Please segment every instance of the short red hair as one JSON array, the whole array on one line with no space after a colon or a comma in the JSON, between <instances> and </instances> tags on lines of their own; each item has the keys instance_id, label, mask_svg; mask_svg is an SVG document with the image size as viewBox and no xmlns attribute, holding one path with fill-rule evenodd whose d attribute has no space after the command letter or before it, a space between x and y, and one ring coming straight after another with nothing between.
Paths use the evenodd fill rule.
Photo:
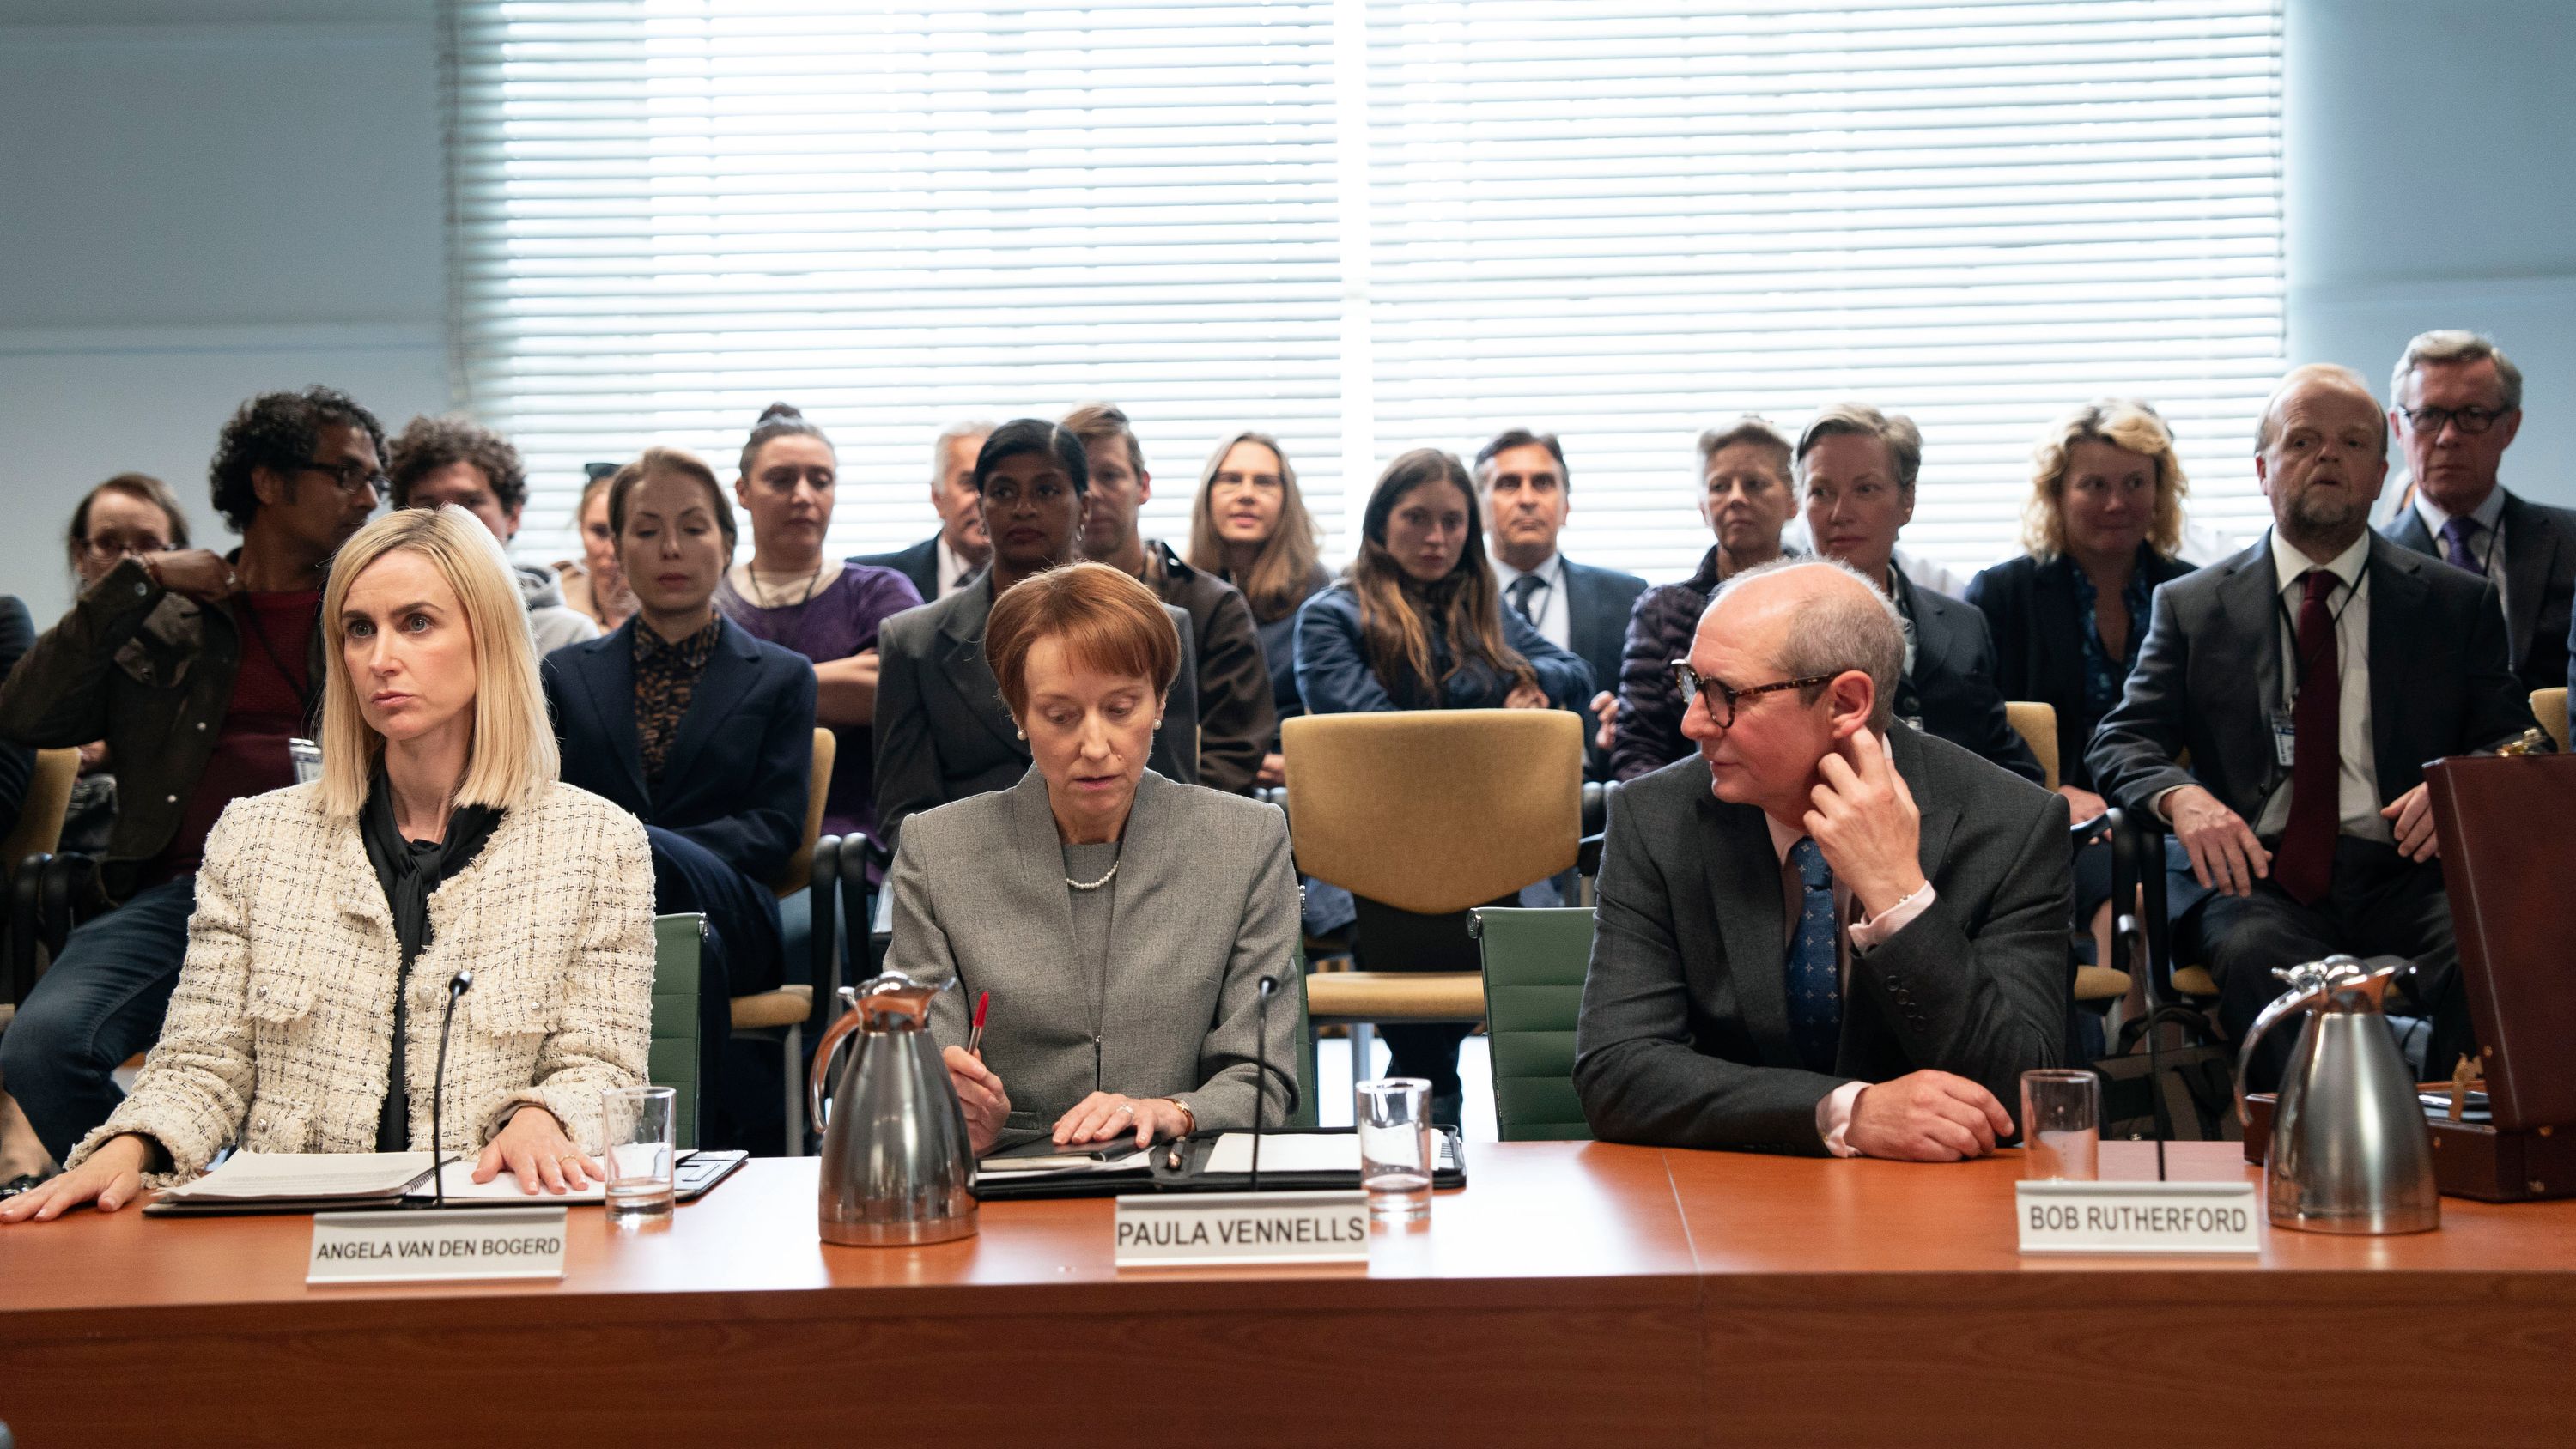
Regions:
<instances>
[{"instance_id":1,"label":"short red hair","mask_svg":"<svg viewBox=\"0 0 2576 1449\"><path fill-rule=\"evenodd\" d=\"M1096 562L1079 562L1034 574L1003 592L990 613L985 640L986 656L1012 713L1023 714L1027 704L1026 661L1036 644L1051 637L1062 640L1069 659L1078 666L1106 674L1150 679L1159 695L1171 688L1180 665L1180 639L1157 594L1120 569Z\"/></svg>"}]
</instances>

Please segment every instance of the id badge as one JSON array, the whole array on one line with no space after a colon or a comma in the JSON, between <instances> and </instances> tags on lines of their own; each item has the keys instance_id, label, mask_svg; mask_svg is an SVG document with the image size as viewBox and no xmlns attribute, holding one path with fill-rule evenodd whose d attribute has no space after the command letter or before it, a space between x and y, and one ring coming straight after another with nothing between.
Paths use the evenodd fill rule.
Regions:
<instances>
[{"instance_id":1,"label":"id badge","mask_svg":"<svg viewBox=\"0 0 2576 1449\"><path fill-rule=\"evenodd\" d=\"M2275 711L2271 718L2272 735L2275 743L2276 765L2283 770L2294 768L2296 752L2296 731L2294 717L2289 711Z\"/></svg>"}]
</instances>

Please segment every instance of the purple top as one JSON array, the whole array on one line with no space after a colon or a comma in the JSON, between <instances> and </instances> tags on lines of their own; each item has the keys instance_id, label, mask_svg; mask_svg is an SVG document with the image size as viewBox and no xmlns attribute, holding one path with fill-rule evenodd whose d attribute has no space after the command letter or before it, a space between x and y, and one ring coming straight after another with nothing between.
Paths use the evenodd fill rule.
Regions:
<instances>
[{"instance_id":1,"label":"purple top","mask_svg":"<svg viewBox=\"0 0 2576 1449\"><path fill-rule=\"evenodd\" d=\"M732 587L729 569L716 593L717 607L753 636L795 651L818 663L843 659L877 646L879 630L885 618L923 603L910 578L895 570L848 561L833 582L805 602L771 609L755 607ZM871 730L838 726L836 758L827 792L822 832L829 834L863 833L874 839L876 818L873 790L873 743Z\"/></svg>"}]
</instances>

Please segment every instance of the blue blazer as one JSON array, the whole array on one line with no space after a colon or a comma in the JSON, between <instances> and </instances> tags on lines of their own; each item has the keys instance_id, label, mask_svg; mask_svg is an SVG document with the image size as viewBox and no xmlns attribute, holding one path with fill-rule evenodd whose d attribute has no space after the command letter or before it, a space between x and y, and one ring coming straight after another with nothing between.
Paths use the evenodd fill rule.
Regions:
<instances>
[{"instance_id":1,"label":"blue blazer","mask_svg":"<svg viewBox=\"0 0 2576 1449\"><path fill-rule=\"evenodd\" d=\"M1448 679L1438 699L1427 698L1418 684L1391 690L1372 670L1362 630L1358 597L1346 581L1312 596L1299 611L1296 638L1296 675L1306 712L1316 714L1432 708L1500 708L1511 688L1509 679L1481 666L1462 669ZM1583 711L1594 691L1591 670L1581 657L1553 644L1508 607L1501 611L1506 643L1528 661L1552 706ZM1446 643L1434 632L1434 659L1446 658Z\"/></svg>"},{"instance_id":2,"label":"blue blazer","mask_svg":"<svg viewBox=\"0 0 2576 1449\"><path fill-rule=\"evenodd\" d=\"M604 638L562 647L543 658L540 677L562 750L561 779L627 809L643 821L691 840L764 888L772 885L802 842L811 774L817 683L812 664L799 654L760 640L726 619L671 747L659 785L648 786L642 766L634 700L633 636L641 620L632 619Z\"/></svg>"}]
</instances>

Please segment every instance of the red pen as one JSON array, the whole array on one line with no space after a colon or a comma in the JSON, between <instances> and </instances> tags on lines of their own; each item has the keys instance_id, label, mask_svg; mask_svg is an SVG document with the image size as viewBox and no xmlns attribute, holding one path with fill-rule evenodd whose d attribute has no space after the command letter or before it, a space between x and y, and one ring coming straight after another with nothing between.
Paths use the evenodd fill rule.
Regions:
<instances>
[{"instance_id":1,"label":"red pen","mask_svg":"<svg viewBox=\"0 0 2576 1449\"><path fill-rule=\"evenodd\" d=\"M980 1041L986 1023L990 994L989 989L979 992L968 1040L966 1044L966 1050L980 1059Z\"/></svg>"}]
</instances>

